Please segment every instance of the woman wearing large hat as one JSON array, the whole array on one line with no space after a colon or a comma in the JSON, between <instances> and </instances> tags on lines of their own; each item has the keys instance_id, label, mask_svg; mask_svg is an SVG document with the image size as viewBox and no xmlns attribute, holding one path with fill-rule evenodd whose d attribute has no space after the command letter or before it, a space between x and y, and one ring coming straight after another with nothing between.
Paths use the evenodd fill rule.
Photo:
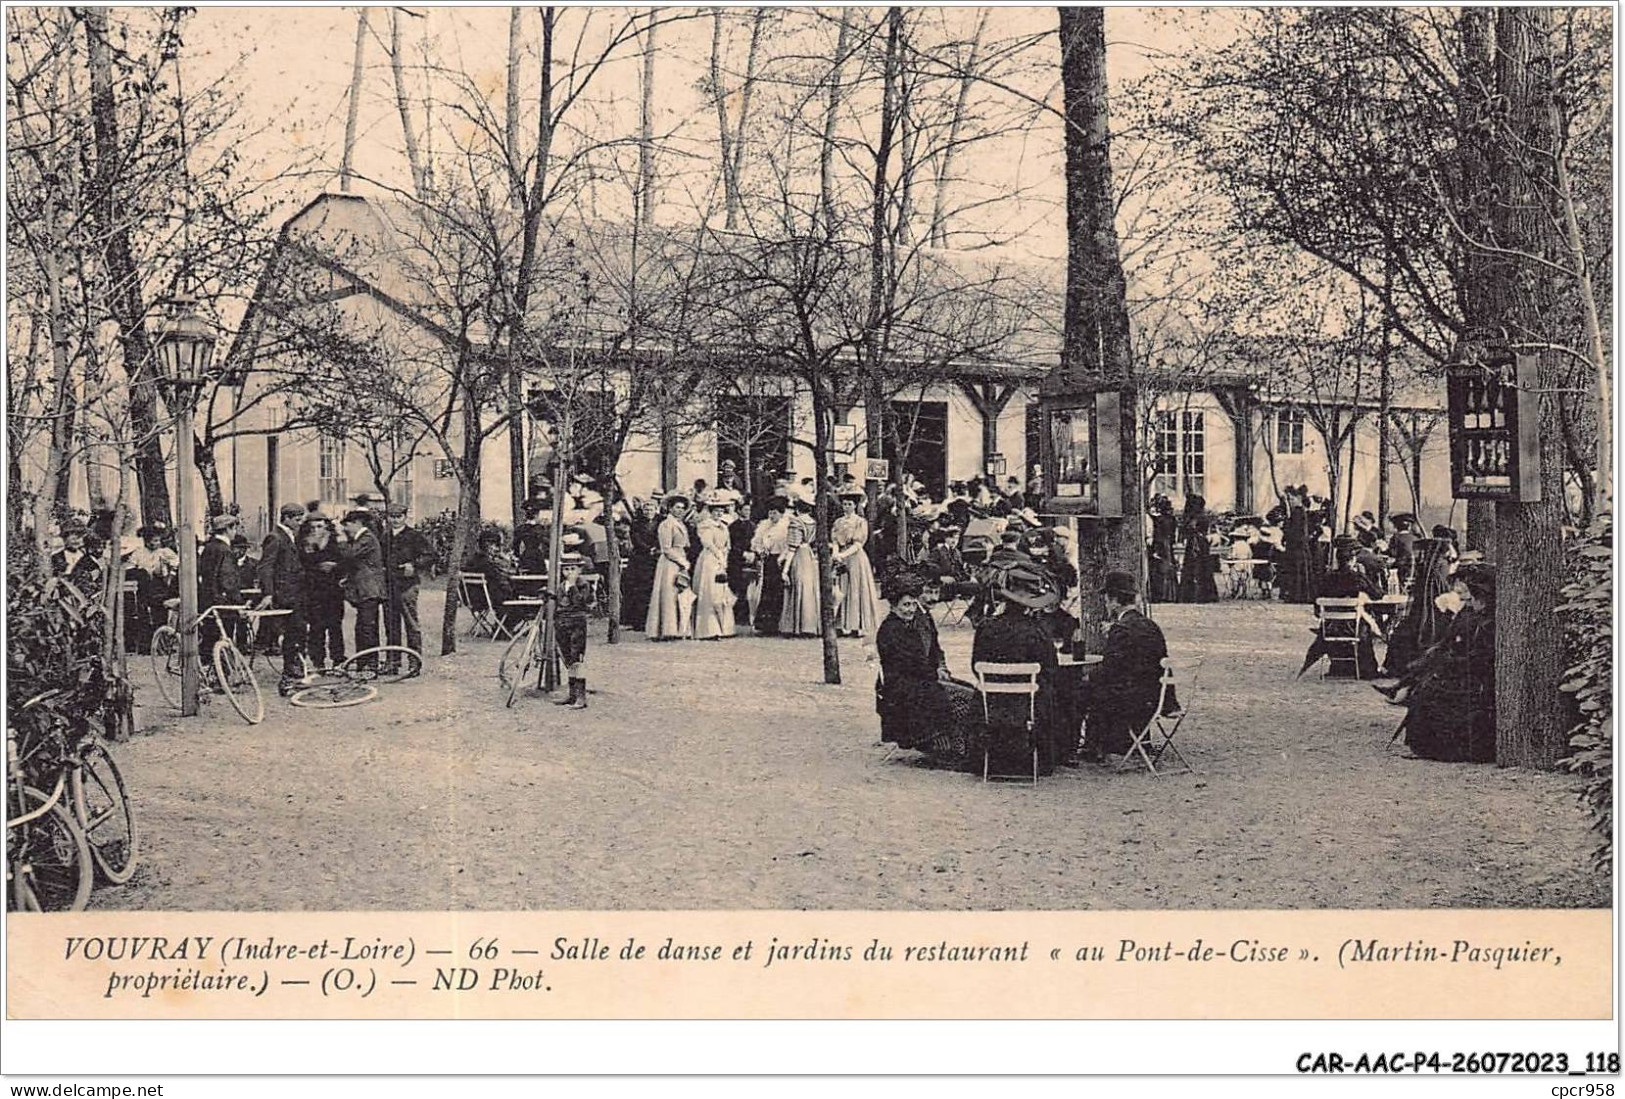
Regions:
<instances>
[{"instance_id":1,"label":"woman wearing large hat","mask_svg":"<svg viewBox=\"0 0 1625 1099\"><path fill-rule=\"evenodd\" d=\"M700 514L695 524L695 534L700 547L693 574L693 586L696 596L693 636L701 640L716 640L735 635L733 596L728 580L728 564L730 545L729 527L717 516L724 506L724 498L714 489L704 494L698 503Z\"/></svg>"},{"instance_id":2,"label":"woman wearing large hat","mask_svg":"<svg viewBox=\"0 0 1625 1099\"><path fill-rule=\"evenodd\" d=\"M657 641L674 640L684 636L685 632L680 596L690 588L689 553L690 531L684 519L689 509L689 498L682 493L672 492L665 497L666 514L657 527L657 558L645 628L648 639Z\"/></svg>"},{"instance_id":3,"label":"woman wearing large hat","mask_svg":"<svg viewBox=\"0 0 1625 1099\"><path fill-rule=\"evenodd\" d=\"M797 494L786 531L786 543L791 555L784 567L784 600L778 624L779 635L794 637L820 636L821 630L818 568L814 548L816 529L810 493Z\"/></svg>"},{"instance_id":4,"label":"woman wearing large hat","mask_svg":"<svg viewBox=\"0 0 1625 1099\"><path fill-rule=\"evenodd\" d=\"M873 569L866 551L869 534L868 522L861 512L865 497L862 489L854 486L840 492L843 515L832 525L833 558L837 573L836 579L840 600L837 629L840 634L857 637L873 635L880 623L879 600Z\"/></svg>"},{"instance_id":5,"label":"woman wearing large hat","mask_svg":"<svg viewBox=\"0 0 1625 1099\"><path fill-rule=\"evenodd\" d=\"M1047 572L1035 565L1018 565L1000 572L995 590L1002 607L998 613L985 617L977 624L972 651L972 668L981 663L1026 663L1039 664L1038 693L1033 703L1033 734L1040 774L1052 773L1055 765L1067 757L1077 744L1068 742L1056 719L1055 695L1058 660L1055 646L1042 622L1033 615L1052 611L1062 598ZM990 698L988 732L993 756L1004 758L1008 767L1020 762L1026 749L1027 695L997 695Z\"/></svg>"},{"instance_id":6,"label":"woman wearing large hat","mask_svg":"<svg viewBox=\"0 0 1625 1099\"><path fill-rule=\"evenodd\" d=\"M1465 590L1466 605L1457 614L1446 637L1414 662L1402 682L1410 689L1403 702L1410 710L1394 734L1405 733L1407 746L1419 757L1444 761L1494 762L1496 745L1494 567L1485 565L1464 565L1455 574L1456 585Z\"/></svg>"}]
</instances>

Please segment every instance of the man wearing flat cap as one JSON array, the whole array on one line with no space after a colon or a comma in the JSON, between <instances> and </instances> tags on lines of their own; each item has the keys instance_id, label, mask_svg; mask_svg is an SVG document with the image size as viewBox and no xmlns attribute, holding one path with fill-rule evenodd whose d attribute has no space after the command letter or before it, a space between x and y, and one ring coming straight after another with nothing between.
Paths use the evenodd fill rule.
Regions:
<instances>
[{"instance_id":1,"label":"man wearing flat cap","mask_svg":"<svg viewBox=\"0 0 1625 1099\"><path fill-rule=\"evenodd\" d=\"M295 532L306 511L298 503L284 503L279 510L277 522L264 538L258 569L258 580L262 595L261 607L286 610L290 613L266 620L279 626L283 670L278 691L285 696L291 692L303 677L303 655L307 646L306 623L304 617L304 572L297 546Z\"/></svg>"},{"instance_id":2,"label":"man wearing flat cap","mask_svg":"<svg viewBox=\"0 0 1625 1099\"><path fill-rule=\"evenodd\" d=\"M344 587L346 600L358 609L353 638L357 654L378 646L380 609L387 596L384 553L378 537L373 528L375 517L367 509L355 509L344 515L343 528L349 540L342 551L345 570ZM376 656L357 662L367 670L376 670Z\"/></svg>"},{"instance_id":3,"label":"man wearing flat cap","mask_svg":"<svg viewBox=\"0 0 1625 1099\"><path fill-rule=\"evenodd\" d=\"M427 537L420 531L407 523L408 507L403 502L389 504L387 511L388 537L388 568L387 603L384 614L385 637L389 646L404 645L422 656L423 641L417 606L420 580L433 566L434 550Z\"/></svg>"},{"instance_id":4,"label":"man wearing flat cap","mask_svg":"<svg viewBox=\"0 0 1625 1099\"><path fill-rule=\"evenodd\" d=\"M198 560L198 606L200 613L212 606L241 604L242 579L232 543L233 536L240 527L240 519L231 513L213 516L210 523L211 536L200 550ZM200 656L206 667L212 659L214 646L221 639L215 620L212 616L200 626Z\"/></svg>"},{"instance_id":5,"label":"man wearing flat cap","mask_svg":"<svg viewBox=\"0 0 1625 1099\"><path fill-rule=\"evenodd\" d=\"M1105 602L1108 627L1103 658L1091 676L1086 712L1086 756L1098 761L1108 754L1122 754L1128 752L1134 733L1144 728L1156 711L1160 693L1161 663L1168 653L1162 629L1138 610L1138 586L1133 574L1121 571L1107 572L1100 590Z\"/></svg>"}]
</instances>

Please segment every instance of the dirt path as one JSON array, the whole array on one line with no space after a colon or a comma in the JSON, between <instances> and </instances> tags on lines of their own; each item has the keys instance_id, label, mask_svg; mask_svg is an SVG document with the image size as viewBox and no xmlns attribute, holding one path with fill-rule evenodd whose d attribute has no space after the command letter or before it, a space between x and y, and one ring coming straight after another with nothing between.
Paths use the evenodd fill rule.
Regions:
<instances>
[{"instance_id":1,"label":"dirt path","mask_svg":"<svg viewBox=\"0 0 1625 1099\"><path fill-rule=\"evenodd\" d=\"M1203 656L1181 741L1201 774L1163 777L1066 769L1037 786L989 785L878 747L870 669L858 642L842 642L846 686L822 686L817 643L764 639L654 645L635 634L616 648L593 642L591 709L574 713L531 698L506 711L493 674L502 646L478 641L456 656L428 660L429 675L354 710L308 713L271 698L266 723L250 728L217 703L204 719L182 723L159 711L143 715L151 732L118 749L144 828L143 866L130 886L98 892L93 907L201 910L398 909L975 909L1607 906L1610 886L1586 870L1590 842L1573 777L1409 760L1386 742L1400 714L1363 684L1291 678L1309 638L1304 608L1231 603L1159 611L1174 654ZM965 673L971 635L968 625L944 633L951 666Z\"/></svg>"}]
</instances>

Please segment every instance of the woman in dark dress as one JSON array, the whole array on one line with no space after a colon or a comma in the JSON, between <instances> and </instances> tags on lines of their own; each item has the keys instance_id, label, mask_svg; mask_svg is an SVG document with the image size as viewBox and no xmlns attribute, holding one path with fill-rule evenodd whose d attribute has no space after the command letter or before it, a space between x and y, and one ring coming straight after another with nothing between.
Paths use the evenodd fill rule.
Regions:
<instances>
[{"instance_id":1,"label":"woman in dark dress","mask_svg":"<svg viewBox=\"0 0 1625 1099\"><path fill-rule=\"evenodd\" d=\"M881 678L877 686L877 709L881 718L882 740L906 748L922 748L949 725L950 719L949 700L943 683L949 678L944 655L933 630L923 631L917 619L926 617L921 600L923 582L910 573L896 577L890 587L890 612L877 631L876 646L881 666Z\"/></svg>"},{"instance_id":2,"label":"woman in dark dress","mask_svg":"<svg viewBox=\"0 0 1625 1099\"><path fill-rule=\"evenodd\" d=\"M1060 597L1047 577L1035 570L1016 568L1002 574L998 594L1002 604L1001 611L978 622L973 642L972 667L982 662L1039 664L1038 693L1033 701L1034 741L1037 748L1039 774L1049 774L1076 749L1076 729L1069 738L1057 714L1057 652L1048 630L1032 613L1045 613L1056 608ZM1028 704L1027 695L989 695L991 754L1005 757L1004 771L1020 758L1009 750L1012 745L1023 745Z\"/></svg>"},{"instance_id":3,"label":"woman in dark dress","mask_svg":"<svg viewBox=\"0 0 1625 1099\"><path fill-rule=\"evenodd\" d=\"M1175 553L1178 523L1167 496L1159 494L1152 499L1149 506L1152 529L1149 551L1149 586L1148 601L1155 603L1170 603L1178 600L1178 580Z\"/></svg>"},{"instance_id":4,"label":"woman in dark dress","mask_svg":"<svg viewBox=\"0 0 1625 1099\"><path fill-rule=\"evenodd\" d=\"M1476 565L1462 568L1456 576L1467 587L1469 602L1456 617L1446 638L1413 663L1410 675L1415 681L1404 701L1409 711L1394 735L1405 734L1406 742L1417 757L1443 761L1493 762L1495 757L1495 712L1494 569Z\"/></svg>"},{"instance_id":5,"label":"woman in dark dress","mask_svg":"<svg viewBox=\"0 0 1625 1099\"><path fill-rule=\"evenodd\" d=\"M1187 499L1180 526L1184 541L1184 557L1178 592L1179 602L1204 603L1216 601L1218 596L1215 575L1216 564L1208 538L1212 521L1206 511L1204 498L1198 495L1190 495Z\"/></svg>"},{"instance_id":6,"label":"woman in dark dress","mask_svg":"<svg viewBox=\"0 0 1625 1099\"><path fill-rule=\"evenodd\" d=\"M1450 589L1448 542L1434 539L1418 539L1411 546L1411 574L1413 578L1406 612L1391 632L1385 657L1384 673L1392 677L1403 676L1414 661L1446 635L1450 624L1449 616L1436 605L1437 598Z\"/></svg>"},{"instance_id":7,"label":"woman in dark dress","mask_svg":"<svg viewBox=\"0 0 1625 1099\"><path fill-rule=\"evenodd\" d=\"M622 579L621 623L624 628L640 631L644 629L651 595L658 552L655 527L646 507L639 501L633 512L629 528L629 553L626 569Z\"/></svg>"},{"instance_id":8,"label":"woman in dark dress","mask_svg":"<svg viewBox=\"0 0 1625 1099\"><path fill-rule=\"evenodd\" d=\"M1314 592L1310 574L1310 557L1312 546L1310 522L1303 495L1298 487L1289 486L1284 493L1286 513L1282 526L1282 547L1277 570L1277 581L1282 602L1300 604L1314 602Z\"/></svg>"},{"instance_id":9,"label":"woman in dark dress","mask_svg":"<svg viewBox=\"0 0 1625 1099\"><path fill-rule=\"evenodd\" d=\"M551 532L549 523L544 523L540 517L545 505L540 499L532 498L524 503L525 521L515 529L513 537L513 552L517 562L517 572L528 575L543 575L549 571L549 547Z\"/></svg>"}]
</instances>

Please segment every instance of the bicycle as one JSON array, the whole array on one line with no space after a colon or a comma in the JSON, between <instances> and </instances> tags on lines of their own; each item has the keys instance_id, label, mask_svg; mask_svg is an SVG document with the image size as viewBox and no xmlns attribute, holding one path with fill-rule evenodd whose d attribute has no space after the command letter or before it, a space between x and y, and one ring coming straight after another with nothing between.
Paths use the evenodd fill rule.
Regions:
<instances>
[{"instance_id":1,"label":"bicycle","mask_svg":"<svg viewBox=\"0 0 1625 1099\"><path fill-rule=\"evenodd\" d=\"M517 700L520 689L533 668L538 668L542 661L542 641L545 599L511 599L506 605L535 605L537 610L525 627L512 638L499 661L498 678L502 686L508 689L505 706L511 709Z\"/></svg>"},{"instance_id":2,"label":"bicycle","mask_svg":"<svg viewBox=\"0 0 1625 1099\"><path fill-rule=\"evenodd\" d=\"M6 828L7 864L6 901L9 910L41 912L82 910L88 901L94 876L92 852L85 835L65 801L69 771L59 772L52 792L48 795L26 782L16 729L7 723L7 781ZM22 714L59 692L52 690L27 701L21 709Z\"/></svg>"},{"instance_id":3,"label":"bicycle","mask_svg":"<svg viewBox=\"0 0 1625 1099\"><path fill-rule=\"evenodd\" d=\"M265 716L263 695L249 660L231 638L231 632L225 617L226 612L254 617L266 614L240 605L212 605L198 615L193 629L200 629L206 620L212 619L219 634L208 663L200 650L197 656L201 682L206 690L225 694L234 709L250 725L259 724ZM179 599L165 600L171 612L169 622L154 631L150 652L159 693L172 708L180 705L180 679L182 675L178 611ZM211 665L214 676L210 678Z\"/></svg>"},{"instance_id":4,"label":"bicycle","mask_svg":"<svg viewBox=\"0 0 1625 1099\"><path fill-rule=\"evenodd\" d=\"M318 680L293 692L288 699L296 707L320 709L348 707L370 701L379 694L377 684L393 684L422 674L422 657L416 651L402 645L385 645L365 649L351 656L328 672L310 672L305 678Z\"/></svg>"}]
</instances>

